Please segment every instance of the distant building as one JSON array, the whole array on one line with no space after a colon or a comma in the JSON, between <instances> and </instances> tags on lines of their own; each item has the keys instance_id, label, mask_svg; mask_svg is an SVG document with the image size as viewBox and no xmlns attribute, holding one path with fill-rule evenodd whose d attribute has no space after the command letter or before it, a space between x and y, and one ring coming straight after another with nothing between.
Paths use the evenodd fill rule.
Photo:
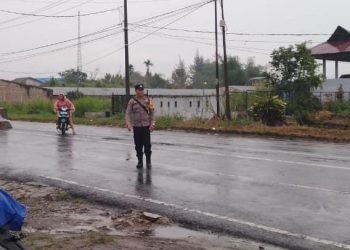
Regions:
<instances>
[{"instance_id":1,"label":"distant building","mask_svg":"<svg viewBox=\"0 0 350 250\"><path fill-rule=\"evenodd\" d=\"M42 84L42 82L34 78L30 77L27 77L23 78L17 78L12 81L15 82L22 84L34 86L41 86Z\"/></svg>"},{"instance_id":2,"label":"distant building","mask_svg":"<svg viewBox=\"0 0 350 250\"><path fill-rule=\"evenodd\" d=\"M44 100L49 99L52 97L52 90L45 89L37 86L28 85L21 83L11 81L3 80L0 79L0 101L13 102L21 102L34 99L40 99Z\"/></svg>"},{"instance_id":3,"label":"distant building","mask_svg":"<svg viewBox=\"0 0 350 250\"><path fill-rule=\"evenodd\" d=\"M327 61L335 61L335 78L338 79L339 77L339 62L350 62L350 32L344 28L340 26L338 26L332 35L327 41L312 48L312 54L315 58L323 61L323 73L327 78Z\"/></svg>"},{"instance_id":4,"label":"distant building","mask_svg":"<svg viewBox=\"0 0 350 250\"><path fill-rule=\"evenodd\" d=\"M266 78L264 77L252 77L254 78L250 78L248 81L249 85L252 86L258 87L263 86L266 84Z\"/></svg>"},{"instance_id":5,"label":"distant building","mask_svg":"<svg viewBox=\"0 0 350 250\"><path fill-rule=\"evenodd\" d=\"M339 62L350 62L350 32L344 28L340 26L338 26L332 35L327 41L312 48L312 54L315 58L323 61L323 73L327 80L323 83L321 87L314 91L315 95L319 97L322 102L335 101L338 91L341 85L344 92L343 100L350 100L350 76L348 71L347 74L340 74L339 69ZM334 61L335 69L335 79L331 79L327 78L327 61Z\"/></svg>"}]
</instances>

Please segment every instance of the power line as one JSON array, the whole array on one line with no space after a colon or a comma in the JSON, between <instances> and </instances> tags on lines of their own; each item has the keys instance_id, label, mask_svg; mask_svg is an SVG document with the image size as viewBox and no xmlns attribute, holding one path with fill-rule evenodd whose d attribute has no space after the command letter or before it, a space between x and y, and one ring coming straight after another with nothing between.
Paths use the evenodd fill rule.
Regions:
<instances>
[{"instance_id":1,"label":"power line","mask_svg":"<svg viewBox=\"0 0 350 250\"><path fill-rule=\"evenodd\" d=\"M227 39L227 41L232 42L252 43L268 43L272 44L289 43L287 44L297 43L310 42L310 41L275 41L257 40L241 40L231 39ZM201 40L215 41L215 38L211 38L199 36L194 36L176 35L172 35L165 33L160 33L166 35L171 37L171 36L180 38L197 39L203 41ZM322 43L320 42L319 42L311 41L313 43ZM136 30L135 28L134 30Z\"/></svg>"},{"instance_id":2,"label":"power line","mask_svg":"<svg viewBox=\"0 0 350 250\"><path fill-rule=\"evenodd\" d=\"M34 57L63 50L68 49L74 47L76 47L76 44L68 46L67 46L51 50L38 53L19 57L15 58L11 58L5 59L2 61L0 61L0 64L15 62L23 60L26 60ZM148 37L154 33L170 25L187 16L195 11L213 1L211 0L210 1L202 2L201 5L197 6L197 8L193 9L192 8L189 12L159 28L157 30L150 33L130 43L130 45L132 45ZM109 56L123 49L125 47L122 47L118 49L110 52L92 60L87 63L83 64L83 66L87 65L104 58ZM83 42L82 44L85 44L97 41L117 34L119 34L123 31L119 31L114 33L103 36Z\"/></svg>"},{"instance_id":3,"label":"power line","mask_svg":"<svg viewBox=\"0 0 350 250\"><path fill-rule=\"evenodd\" d=\"M75 37L75 38L65 40L53 43L32 48L28 49L21 50L2 53L0 55L5 55L3 56L10 55L19 54L21 53L33 51L40 49L46 48L50 47L77 40L78 38ZM90 33L87 34L80 37L80 38L84 38L95 35L103 33L108 32L117 28L117 27L121 27L121 24L117 25L115 25Z\"/></svg>"},{"instance_id":4,"label":"power line","mask_svg":"<svg viewBox=\"0 0 350 250\"><path fill-rule=\"evenodd\" d=\"M164 18L166 18L177 15L177 14L182 12L188 10L195 8L202 5L204 1L200 1L200 2L193 4L177 9L167 12L148 18L137 21L136 21L133 23L128 23L131 24L137 24L141 22L145 25L151 23L161 20ZM212 0L208 1L210 2L214 1ZM158 26L157 28L159 28Z\"/></svg>"},{"instance_id":5,"label":"power line","mask_svg":"<svg viewBox=\"0 0 350 250\"><path fill-rule=\"evenodd\" d=\"M14 14L26 16L38 17L53 18L75 18L79 16L77 15L57 15L59 16L51 15L45 15L28 13L24 13L11 11L0 9L0 12ZM93 12L79 15L82 16L80 17L95 15L101 14L118 10L118 8L113 8L115 9L111 9L95 12Z\"/></svg>"},{"instance_id":6,"label":"power line","mask_svg":"<svg viewBox=\"0 0 350 250\"><path fill-rule=\"evenodd\" d=\"M156 32L158 33L151 34L157 36L169 39L178 40L189 42L197 44L205 45L210 46L216 46L214 45L216 44L207 42L194 40L179 36L170 35L162 33ZM252 53L256 54L269 55L271 54L262 52L260 51L269 51L271 52L272 50L258 48L242 47L232 46L228 46L229 49L234 49L239 51ZM137 32L144 33L148 33L143 31L139 31Z\"/></svg>"},{"instance_id":7,"label":"power line","mask_svg":"<svg viewBox=\"0 0 350 250\"><path fill-rule=\"evenodd\" d=\"M8 26L1 28L0 29L1 30L5 30L11 28L22 26L28 24L45 19L45 17L40 17L42 18L35 19L30 21L24 22L17 24L13 24L15 25ZM53 13L53 15L56 15L67 11L73 9L77 8L81 6L89 3L94 0L88 0L84 2L69 8ZM63 2L66 2L71 0L67 0ZM22 17L17 17L20 18L24 18L24 16Z\"/></svg>"},{"instance_id":8,"label":"power line","mask_svg":"<svg viewBox=\"0 0 350 250\"><path fill-rule=\"evenodd\" d=\"M194 10L192 10L184 15L178 18L163 26L158 28L158 30L151 32L144 36L136 40L129 44L130 46L150 36L154 33L176 22L192 13L202 7L212 2L212 0L204 2ZM93 60L88 62L89 63L84 64L84 66L92 63L107 57L123 49L125 47L121 47L121 48L112 51Z\"/></svg>"},{"instance_id":9,"label":"power line","mask_svg":"<svg viewBox=\"0 0 350 250\"><path fill-rule=\"evenodd\" d=\"M77 44L72 44L74 45L71 45L55 49L47 51L39 52L34 54L22 56L15 58L11 58L5 59L2 61L0 61L0 64L15 62L25 60L30 59L34 57L52 53L68 49L72 48L77 46ZM82 42L82 44L88 44L92 42L98 41L102 39L110 37L121 33L123 31L119 31L114 33L106 35L96 38L86 41Z\"/></svg>"},{"instance_id":10,"label":"power line","mask_svg":"<svg viewBox=\"0 0 350 250\"><path fill-rule=\"evenodd\" d=\"M65 3L69 1L70 0L60 0L54 3L51 3L41 8L35 10L31 12L32 14L39 13L46 10L51 9ZM22 17L18 17L10 19L5 20L0 22L0 25L15 21L20 20L26 17L24 16L20 16Z\"/></svg>"},{"instance_id":11,"label":"power line","mask_svg":"<svg viewBox=\"0 0 350 250\"><path fill-rule=\"evenodd\" d=\"M231 32L227 32L227 34L241 36L328 36L331 34L321 33L243 33ZM176 28L165 28L166 30L179 31L180 31L192 33L214 34L214 32L212 31L199 30L195 30ZM160 27L148 25L146 24L130 23L130 25L141 26L153 28L158 28Z\"/></svg>"},{"instance_id":12,"label":"power line","mask_svg":"<svg viewBox=\"0 0 350 250\"><path fill-rule=\"evenodd\" d=\"M36 47L28 49L21 50L4 53L0 54L5 56L8 55L20 54L21 53L33 51L40 49L46 48L77 40L79 38L72 38L74 39L70 39L53 43ZM162 15L158 15L138 21L138 22L149 21L160 17L165 18L164 16L177 12L180 10L184 11L185 10L194 7L192 6L197 6L198 8L198 3L194 5L187 6L183 8L164 13ZM110 31L118 27L121 27L121 23L117 25L111 26L98 31L97 31L81 36L81 38L83 38ZM203 4L203 2L200 3Z\"/></svg>"}]
</instances>

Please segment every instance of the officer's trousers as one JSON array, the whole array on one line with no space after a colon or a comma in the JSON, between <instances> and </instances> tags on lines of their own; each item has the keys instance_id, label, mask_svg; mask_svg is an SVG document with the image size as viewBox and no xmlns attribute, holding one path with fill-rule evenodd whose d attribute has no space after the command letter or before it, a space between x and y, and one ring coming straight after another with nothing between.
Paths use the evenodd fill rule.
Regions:
<instances>
[{"instance_id":1,"label":"officer's trousers","mask_svg":"<svg viewBox=\"0 0 350 250\"><path fill-rule=\"evenodd\" d=\"M142 159L143 155L143 151L148 159L149 158L150 158L152 152L151 149L151 144L150 131L149 127L134 127L133 129L134 135L135 151L136 149L137 156L139 160Z\"/></svg>"}]
</instances>

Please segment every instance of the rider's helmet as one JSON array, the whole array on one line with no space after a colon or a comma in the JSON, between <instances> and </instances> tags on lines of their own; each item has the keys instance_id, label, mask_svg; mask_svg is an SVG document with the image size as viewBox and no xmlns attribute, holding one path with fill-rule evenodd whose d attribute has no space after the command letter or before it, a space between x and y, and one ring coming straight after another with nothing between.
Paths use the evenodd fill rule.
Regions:
<instances>
[{"instance_id":1,"label":"rider's helmet","mask_svg":"<svg viewBox=\"0 0 350 250\"><path fill-rule=\"evenodd\" d=\"M61 98L61 96L64 100L66 98L65 94L62 92L61 91L58 95L58 98Z\"/></svg>"}]
</instances>

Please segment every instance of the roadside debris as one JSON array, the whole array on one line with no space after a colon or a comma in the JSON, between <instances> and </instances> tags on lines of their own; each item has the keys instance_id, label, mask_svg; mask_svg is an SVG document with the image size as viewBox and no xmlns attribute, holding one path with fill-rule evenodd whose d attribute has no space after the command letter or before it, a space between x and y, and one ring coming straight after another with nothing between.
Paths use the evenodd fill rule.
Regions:
<instances>
[{"instance_id":1,"label":"roadside debris","mask_svg":"<svg viewBox=\"0 0 350 250\"><path fill-rule=\"evenodd\" d=\"M5 119L0 115L0 130L7 130L12 128L12 127L11 123L7 120Z\"/></svg>"},{"instance_id":2,"label":"roadside debris","mask_svg":"<svg viewBox=\"0 0 350 250\"><path fill-rule=\"evenodd\" d=\"M223 236L215 235L205 232L199 232L183 228L176 225L167 218L157 214L136 210L122 210L88 202L81 198L74 197L62 190L41 183L33 182L22 183L14 181L10 181L0 178L0 187L10 193L29 208L29 212L22 230L26 236L24 243L27 249L48 250L68 249L101 250L123 249L128 250L141 250L145 249L154 250L162 249L173 250L203 250L207 249L256 250L260 249L281 250L274 247L264 248L258 243L246 240Z\"/></svg>"}]
</instances>

